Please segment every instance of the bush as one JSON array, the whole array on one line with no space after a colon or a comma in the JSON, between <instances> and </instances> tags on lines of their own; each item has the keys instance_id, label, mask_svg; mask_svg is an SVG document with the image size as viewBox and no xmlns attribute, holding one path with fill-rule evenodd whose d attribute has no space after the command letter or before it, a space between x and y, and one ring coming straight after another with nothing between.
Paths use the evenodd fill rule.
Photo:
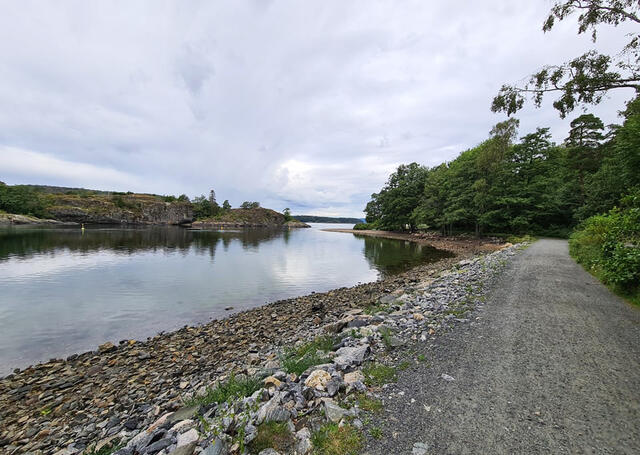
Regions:
<instances>
[{"instance_id":1,"label":"bush","mask_svg":"<svg viewBox=\"0 0 640 455\"><path fill-rule=\"evenodd\" d=\"M373 229L371 224L369 223L358 223L353 226L354 231L355 230L368 230Z\"/></svg>"},{"instance_id":2,"label":"bush","mask_svg":"<svg viewBox=\"0 0 640 455\"><path fill-rule=\"evenodd\" d=\"M590 272L617 291L640 303L640 189L635 189L631 194L623 198L619 208L612 209L608 214L593 216L584 221L570 237L569 245L571 255Z\"/></svg>"}]
</instances>

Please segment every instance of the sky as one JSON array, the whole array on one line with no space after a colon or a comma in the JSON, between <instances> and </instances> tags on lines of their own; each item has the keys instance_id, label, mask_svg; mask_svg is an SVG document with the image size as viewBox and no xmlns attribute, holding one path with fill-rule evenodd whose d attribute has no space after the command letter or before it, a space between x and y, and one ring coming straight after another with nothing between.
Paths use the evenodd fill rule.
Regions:
<instances>
[{"instance_id":1,"label":"sky","mask_svg":"<svg viewBox=\"0 0 640 455\"><path fill-rule=\"evenodd\" d=\"M560 63L593 48L606 53L618 52L626 42L623 28L601 28L596 45L585 35L578 35L574 17L560 23L548 34L540 30L553 1L485 0L481 2L417 1L271 1L267 0L191 1L0 1L0 181L10 184L29 183L108 190L196 196L215 189L219 202L227 198L234 207L247 199L277 210L289 207L294 214L360 217L371 193L378 192L397 165L415 161L430 167L448 161L487 138L492 126L507 116L490 112L491 100L503 83L518 82L544 64ZM520 136L547 125L558 143L566 137L570 120L583 112L560 119L548 97L540 110L530 106L519 112ZM592 111L607 123L619 122L617 113L632 93L620 90Z\"/></svg>"}]
</instances>

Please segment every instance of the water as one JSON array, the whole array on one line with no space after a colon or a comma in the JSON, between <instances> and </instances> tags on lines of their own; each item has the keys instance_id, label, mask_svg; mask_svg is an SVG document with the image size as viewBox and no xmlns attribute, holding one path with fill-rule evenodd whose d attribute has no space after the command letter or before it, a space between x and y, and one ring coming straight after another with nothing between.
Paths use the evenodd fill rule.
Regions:
<instances>
[{"instance_id":1,"label":"water","mask_svg":"<svg viewBox=\"0 0 640 455\"><path fill-rule=\"evenodd\" d=\"M242 231L194 231L176 227L131 228L87 228L83 234L79 228L47 228L15 227L0 230L0 375L7 374L14 368L93 349L106 340L141 339L188 324L195 324L230 314L225 308L231 306L235 312L272 301L375 280L382 273L394 273L419 263L443 258L443 252L408 242L321 231L325 227L352 227L316 224L313 228L287 231L252 230Z\"/></svg>"}]
</instances>

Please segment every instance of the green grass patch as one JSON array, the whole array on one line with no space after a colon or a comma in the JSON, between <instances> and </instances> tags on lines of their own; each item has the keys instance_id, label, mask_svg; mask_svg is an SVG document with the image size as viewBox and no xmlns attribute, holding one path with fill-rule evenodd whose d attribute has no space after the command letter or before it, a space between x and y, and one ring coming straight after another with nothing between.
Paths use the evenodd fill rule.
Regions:
<instances>
[{"instance_id":1,"label":"green grass patch","mask_svg":"<svg viewBox=\"0 0 640 455\"><path fill-rule=\"evenodd\" d=\"M393 311L390 305L381 303L377 302L379 303L372 303L367 306L364 310L365 313L369 315L374 315L381 312L385 313L389 313Z\"/></svg>"},{"instance_id":2,"label":"green grass patch","mask_svg":"<svg viewBox=\"0 0 640 455\"><path fill-rule=\"evenodd\" d=\"M262 382L257 378L239 378L232 374L228 380L212 388L207 388L204 394L188 399L184 402L186 406L205 405L213 403L222 403L234 398L243 398L251 395L262 387Z\"/></svg>"},{"instance_id":3,"label":"green grass patch","mask_svg":"<svg viewBox=\"0 0 640 455\"><path fill-rule=\"evenodd\" d=\"M411 365L411 362L404 360L406 361L402 361L397 367L398 372L399 371L403 371L408 369Z\"/></svg>"},{"instance_id":4,"label":"green grass patch","mask_svg":"<svg viewBox=\"0 0 640 455\"><path fill-rule=\"evenodd\" d=\"M295 442L294 436L289 429L286 422L267 422L258 426L256 438L249 443L248 447L250 454L256 454L265 449L271 448L281 453L291 453Z\"/></svg>"},{"instance_id":5,"label":"green grass patch","mask_svg":"<svg viewBox=\"0 0 640 455\"><path fill-rule=\"evenodd\" d=\"M392 367L379 363L369 363L364 367L363 372L366 385L371 386L381 386L388 383L394 382L397 380L396 369Z\"/></svg>"},{"instance_id":6,"label":"green grass patch","mask_svg":"<svg viewBox=\"0 0 640 455\"><path fill-rule=\"evenodd\" d=\"M381 411L383 407L382 401L378 399L368 396L364 393L360 393L355 396L355 401L358 405L360 409L370 412L374 412L376 413Z\"/></svg>"},{"instance_id":7,"label":"green grass patch","mask_svg":"<svg viewBox=\"0 0 640 455\"><path fill-rule=\"evenodd\" d=\"M319 337L296 348L290 349L286 349L281 356L281 363L283 368L289 373L301 374L311 366L317 365L329 362L330 358L326 356L326 353L332 350L333 346L339 341L339 338L327 335Z\"/></svg>"},{"instance_id":8,"label":"green grass patch","mask_svg":"<svg viewBox=\"0 0 640 455\"><path fill-rule=\"evenodd\" d=\"M335 423L328 423L312 434L311 440L314 448L314 455L357 455L362 447L362 435L356 428L348 424L340 427Z\"/></svg>"},{"instance_id":9,"label":"green grass patch","mask_svg":"<svg viewBox=\"0 0 640 455\"><path fill-rule=\"evenodd\" d=\"M393 332L390 328L386 327L381 327L383 328L380 328L379 332L382 338L382 340L386 348L389 349L392 347L392 340Z\"/></svg>"},{"instance_id":10,"label":"green grass patch","mask_svg":"<svg viewBox=\"0 0 640 455\"><path fill-rule=\"evenodd\" d=\"M369 429L369 435L375 439L381 439L383 435L382 429L379 427L373 427Z\"/></svg>"}]
</instances>

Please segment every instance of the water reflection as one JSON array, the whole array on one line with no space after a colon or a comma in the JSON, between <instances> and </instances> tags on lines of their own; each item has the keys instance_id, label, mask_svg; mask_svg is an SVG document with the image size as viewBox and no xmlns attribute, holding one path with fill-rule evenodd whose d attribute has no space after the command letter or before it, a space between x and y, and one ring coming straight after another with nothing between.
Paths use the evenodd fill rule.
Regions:
<instances>
[{"instance_id":1,"label":"water reflection","mask_svg":"<svg viewBox=\"0 0 640 455\"><path fill-rule=\"evenodd\" d=\"M374 280L382 273L394 273L421 262L438 260L443 252L401 241L356 236L311 229L286 231L258 230L216 231L193 231L177 227L133 229L87 227L83 234L79 228L49 229L20 227L0 230L0 374L8 373L9 369L94 348L103 341L130 338L142 339L156 333L226 315L224 308L230 306L242 310L272 301Z\"/></svg>"}]
</instances>

